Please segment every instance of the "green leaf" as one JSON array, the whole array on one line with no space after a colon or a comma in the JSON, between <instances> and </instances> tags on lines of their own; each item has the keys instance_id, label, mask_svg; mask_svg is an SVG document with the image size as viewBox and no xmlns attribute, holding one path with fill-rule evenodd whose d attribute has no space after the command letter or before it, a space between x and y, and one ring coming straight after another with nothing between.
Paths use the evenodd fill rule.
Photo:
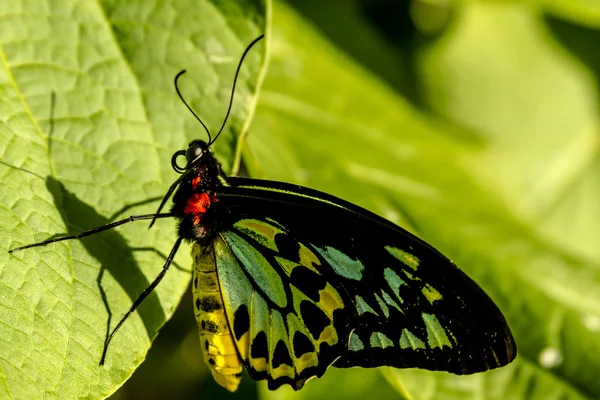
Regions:
<instances>
[{"instance_id":1,"label":"green leaf","mask_svg":"<svg viewBox=\"0 0 600 400\"><path fill-rule=\"evenodd\" d=\"M474 4L462 9L454 22L455 28L446 34L442 40L423 48L420 57L420 67L423 72L427 103L439 114L476 131L485 139L486 145L469 160L475 178L491 193L504 201L518 217L553 244L600 262L600 249L597 245L597 221L600 216L597 200L591 194L600 190L597 178L599 138L597 105L598 97L597 82L600 60L591 46L600 40L600 32L588 30L550 17L540 18L537 10L509 5ZM580 216L573 220L573 211L579 209ZM439 79L439 71L444 71L444 79ZM568 229L572 235L563 235Z\"/></svg>"},{"instance_id":2,"label":"green leaf","mask_svg":"<svg viewBox=\"0 0 600 400\"><path fill-rule=\"evenodd\" d=\"M520 2L465 2L456 5L446 26L434 35L415 40L412 54L414 76L419 77L420 103L391 88L363 58L344 48L340 38L330 40L312 25L328 23L301 15L279 2L274 9L271 62L251 128L245 155L252 175L310 186L357 203L411 230L448 255L489 293L502 310L516 338L520 355L509 367L468 377L425 371L381 369L400 396L413 399L477 398L570 399L597 398L600 394L598 376L600 360L600 261L597 244L600 233L598 199L600 195L598 160L598 71L591 44L597 33L543 15L543 7ZM334 385L346 373L367 381L375 378L352 371L327 372L317 383L309 382L302 392L286 394L284 398L313 398L326 393L331 398L345 390ZM345 41L362 40L360 29ZM279 394L262 392L262 398L278 398ZM346 10L340 1L338 16L344 17ZM370 397L378 397L376 388Z\"/></svg>"},{"instance_id":3,"label":"green leaf","mask_svg":"<svg viewBox=\"0 0 600 400\"><path fill-rule=\"evenodd\" d=\"M550 14L566 20L573 24L596 29L600 27L600 4L594 0L579 0L575 1L565 0L539 0L542 10Z\"/></svg>"},{"instance_id":4,"label":"green leaf","mask_svg":"<svg viewBox=\"0 0 600 400\"><path fill-rule=\"evenodd\" d=\"M104 398L116 390L141 363L158 330L170 316L187 287L190 275L187 246L183 246L166 278L115 336L103 367L98 365L106 336L158 273L176 237L173 220L160 220L150 232L147 223L138 222L79 241L62 242L9 255L6 250L61 234L79 232L129 215L154 212L167 188L177 177L169 165L172 153L185 147L192 138L205 138L205 132L180 102L173 87L173 76L185 67L188 71L179 81L183 94L214 134L219 129L229 99L234 72L244 47L265 31L265 5L262 0L244 1L193 2L180 0L157 2L116 1L4 2L0 5L0 160L0 241L0 398ZM266 48L262 44L248 56L238 82L233 112L216 150L226 169L232 170L238 137L253 109Z\"/></svg>"}]
</instances>

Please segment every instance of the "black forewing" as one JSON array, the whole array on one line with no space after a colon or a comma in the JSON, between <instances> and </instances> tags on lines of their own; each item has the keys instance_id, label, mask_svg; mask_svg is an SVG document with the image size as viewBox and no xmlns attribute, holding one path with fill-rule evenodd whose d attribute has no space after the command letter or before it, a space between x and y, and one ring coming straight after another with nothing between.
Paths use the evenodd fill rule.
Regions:
<instances>
[{"instance_id":1,"label":"black forewing","mask_svg":"<svg viewBox=\"0 0 600 400\"><path fill-rule=\"evenodd\" d=\"M241 219L253 219L276 222L300 242L309 244L320 252L323 264L331 266L324 273L327 279L344 297L346 306L335 322L340 332L347 332L343 342L348 344L335 363L336 367L373 367L387 365L402 368L416 367L465 374L483 371L505 365L516 357L516 345L503 315L482 289L448 259L432 247L408 232L371 212L330 195L295 185L242 178L229 178L230 186L218 189L220 229L225 229ZM341 260L358 260L364 267L358 277L351 274L339 273L343 266L335 266L336 255ZM332 249L329 255L323 253L324 249Z\"/></svg>"}]
</instances>

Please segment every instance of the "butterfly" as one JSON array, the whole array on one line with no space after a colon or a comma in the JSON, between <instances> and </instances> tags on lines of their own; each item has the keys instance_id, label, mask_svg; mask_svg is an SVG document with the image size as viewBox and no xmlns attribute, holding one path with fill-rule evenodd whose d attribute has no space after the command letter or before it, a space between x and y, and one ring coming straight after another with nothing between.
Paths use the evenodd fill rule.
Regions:
<instances>
[{"instance_id":1,"label":"butterfly","mask_svg":"<svg viewBox=\"0 0 600 400\"><path fill-rule=\"evenodd\" d=\"M236 71L228 110L220 130L214 138L180 93L177 82L185 70L176 75L175 88L182 101L206 130L209 141L193 140L185 150L174 152L171 162L173 169L181 175L170 187L155 214L136 215L72 236L61 237L12 249L11 253L64 240L79 239L134 221L164 218L174 218L178 224L178 236L161 272L136 300L106 339L100 363L104 363L110 341L121 326L162 280L183 241L192 243L193 270L192 283L194 305L203 356L216 381L231 392L237 390L244 366L254 380L267 380L270 390L286 384L299 391L310 378L322 376L330 366L341 368L391 366L398 368L421 368L458 374L470 374L505 366L517 356L516 344L503 314L484 291L452 262L434 248L410 233L374 213L326 193L287 183L227 176L210 148L223 130L232 106L237 78L245 56L261 35L245 49ZM170 212L160 212L172 196ZM177 160L186 158L182 167Z\"/></svg>"}]
</instances>

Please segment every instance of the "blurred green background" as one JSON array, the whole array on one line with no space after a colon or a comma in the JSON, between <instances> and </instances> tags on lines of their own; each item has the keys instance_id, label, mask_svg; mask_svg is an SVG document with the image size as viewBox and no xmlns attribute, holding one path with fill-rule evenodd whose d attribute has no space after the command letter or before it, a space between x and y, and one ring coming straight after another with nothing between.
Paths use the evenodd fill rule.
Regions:
<instances>
[{"instance_id":1,"label":"blurred green background","mask_svg":"<svg viewBox=\"0 0 600 400\"><path fill-rule=\"evenodd\" d=\"M189 289L185 293L172 317L160 331L144 361L112 399L164 398L357 399L591 399L600 397L600 181L598 83L600 72L600 3L593 1L530 0L526 1L445 0L302 0L185 2L149 2L151 11L116 17L117 1L103 1L102 8L121 52L114 57L125 60L141 93L141 114L156 135L154 145L165 168L129 202L160 195L175 177L168 169L168 157L188 140L204 133L177 101L170 83L175 70L195 65L188 94L209 126L218 126L227 100L227 89L242 44L267 31L266 56L257 48L233 111L238 113L215 150L228 170L236 169L235 150L241 150L241 172L250 176L293 182L319 189L359 204L414 232L449 256L489 293L505 314L520 350L517 360L505 368L469 377L415 370L376 369L329 370L321 379L311 381L298 394L286 388L272 393L245 376L238 392L231 394L216 385L202 360ZM120 361L133 359L106 384L103 394L112 392L142 360L153 333L173 310L188 280L185 272L173 272L178 280L161 285L160 302L166 311L151 330L122 335L135 356L114 350ZM160 25L151 18L158 13L170 23L160 27L184 44L156 60L146 56L172 44L131 28L133 20L149 20L148 26ZM53 85L39 87L17 75L16 86L25 88L24 98L33 102L33 119L48 128L47 96ZM67 187L107 216L120 209L101 197L97 202L87 189L65 179ZM191 11L199 4L217 9L224 17L210 24ZM9 50L15 43L6 30L0 32L6 64L18 63ZM200 48L211 56L205 70L203 61L187 61ZM131 303L125 295L112 311L116 316ZM236 35L236 46L220 47L231 30ZM152 238L165 253L171 242L158 235ZM213 76L210 68L229 56L225 67ZM70 139L68 129L63 142L85 143L85 139ZM51 157L60 160L74 156L65 151ZM95 375L93 356L85 365ZM174 10L161 11L164 4L177 4ZM143 3L124 1L134 10ZM183 267L190 261L183 255L178 258ZM248 134L237 142L239 133L246 128ZM62 111L64 118L75 113L70 109ZM2 158L23 167L6 154ZM89 296L99 297L95 288Z\"/></svg>"}]
</instances>

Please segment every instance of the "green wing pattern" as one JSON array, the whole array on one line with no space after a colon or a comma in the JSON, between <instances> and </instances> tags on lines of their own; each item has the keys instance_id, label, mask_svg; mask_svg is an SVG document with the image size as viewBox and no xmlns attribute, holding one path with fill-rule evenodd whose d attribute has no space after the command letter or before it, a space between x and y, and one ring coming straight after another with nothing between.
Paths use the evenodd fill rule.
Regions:
<instances>
[{"instance_id":1,"label":"green wing pattern","mask_svg":"<svg viewBox=\"0 0 600 400\"><path fill-rule=\"evenodd\" d=\"M415 367L464 375L504 366L516 357L516 345L502 314L484 291L449 260L432 247L397 226L370 212L327 194L289 184L240 178L229 178L229 185L218 192L219 206L223 212L221 233L215 246L224 302L238 349L253 378L268 379L270 389L286 383L299 390L309 377L321 376L330 365L337 367L376 367L385 365L401 368Z\"/></svg>"},{"instance_id":2,"label":"green wing pattern","mask_svg":"<svg viewBox=\"0 0 600 400\"><path fill-rule=\"evenodd\" d=\"M305 245L298 244L295 254L285 257L276 244L286 233L274 223L247 219L236 222L231 229L222 232L214 243L218 274L226 312L240 356L254 379L268 379L269 388L274 389L286 383L299 390L310 377L321 376L345 347L339 338L348 338L349 331L338 332L335 322L337 310L343 309L344 303L338 291L329 283L320 288L308 288L312 277L319 277L321 265L318 256Z\"/></svg>"}]
</instances>

